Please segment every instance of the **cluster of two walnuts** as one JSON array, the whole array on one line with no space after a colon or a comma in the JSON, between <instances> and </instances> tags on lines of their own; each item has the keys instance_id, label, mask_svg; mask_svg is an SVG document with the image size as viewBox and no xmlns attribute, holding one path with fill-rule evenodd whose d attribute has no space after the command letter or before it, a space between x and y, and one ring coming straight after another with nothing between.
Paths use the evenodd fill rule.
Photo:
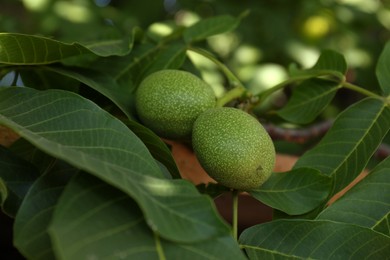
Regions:
<instances>
[{"instance_id":1,"label":"cluster of two walnuts","mask_svg":"<svg viewBox=\"0 0 390 260\"><path fill-rule=\"evenodd\" d=\"M200 163L207 173L220 184L230 188L245 191L260 187L271 175L275 162L275 149L272 141L268 134L258 120L242 110L230 107L216 107L216 99L213 89L206 83L191 73L179 70L162 70L149 75L141 83L136 92L136 109L141 122L161 137L177 140L191 140L193 149Z\"/></svg>"}]
</instances>

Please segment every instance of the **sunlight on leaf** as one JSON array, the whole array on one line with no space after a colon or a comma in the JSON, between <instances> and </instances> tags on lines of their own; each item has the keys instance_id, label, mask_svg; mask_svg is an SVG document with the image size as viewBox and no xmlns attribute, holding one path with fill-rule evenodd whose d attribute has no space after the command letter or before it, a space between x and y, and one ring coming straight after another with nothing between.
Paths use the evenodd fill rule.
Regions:
<instances>
[{"instance_id":1,"label":"sunlight on leaf","mask_svg":"<svg viewBox=\"0 0 390 260\"><path fill-rule=\"evenodd\" d=\"M107 40L96 41L94 42L82 44L85 48L89 49L92 52L100 56L104 57L116 55L114 56L122 56L127 54L132 50L130 49L132 44L129 40L125 39L109 39Z\"/></svg>"}]
</instances>

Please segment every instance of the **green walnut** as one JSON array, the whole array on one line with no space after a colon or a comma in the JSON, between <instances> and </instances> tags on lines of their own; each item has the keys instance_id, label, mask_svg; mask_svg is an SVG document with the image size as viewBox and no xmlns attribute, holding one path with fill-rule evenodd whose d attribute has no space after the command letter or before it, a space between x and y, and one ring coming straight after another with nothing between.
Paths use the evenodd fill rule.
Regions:
<instances>
[{"instance_id":1,"label":"green walnut","mask_svg":"<svg viewBox=\"0 0 390 260\"><path fill-rule=\"evenodd\" d=\"M192 127L194 122L199 115L206 110L215 107L216 99L213 89L205 82L196 76L186 71L174 70L162 70L151 74L144 79L139 86L136 93L135 104L138 116L143 124L152 130L158 135L163 138L180 140L191 138Z\"/></svg>"},{"instance_id":2,"label":"green walnut","mask_svg":"<svg viewBox=\"0 0 390 260\"><path fill-rule=\"evenodd\" d=\"M192 137L193 149L201 165L210 176L219 183L225 186L235 189L244 191L260 187L270 176L273 170L275 162L275 149L272 140L264 128L257 119L245 112L235 108L225 107L209 109L201 114L194 123Z\"/></svg>"}]
</instances>

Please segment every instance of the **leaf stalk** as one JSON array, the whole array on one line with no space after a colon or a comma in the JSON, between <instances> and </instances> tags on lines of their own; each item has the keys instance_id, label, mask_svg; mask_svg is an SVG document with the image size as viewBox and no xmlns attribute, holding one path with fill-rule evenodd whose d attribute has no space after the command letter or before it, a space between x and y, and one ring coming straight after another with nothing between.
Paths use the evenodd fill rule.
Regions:
<instances>
[{"instance_id":1,"label":"leaf stalk","mask_svg":"<svg viewBox=\"0 0 390 260\"><path fill-rule=\"evenodd\" d=\"M238 190L233 190L232 193L232 227L233 237L236 241L238 238Z\"/></svg>"},{"instance_id":2,"label":"leaf stalk","mask_svg":"<svg viewBox=\"0 0 390 260\"><path fill-rule=\"evenodd\" d=\"M366 96L375 98L383 100L383 97L377 94L363 88L356 85L352 84L348 82L343 82L342 86L346 88L362 94Z\"/></svg>"},{"instance_id":3,"label":"leaf stalk","mask_svg":"<svg viewBox=\"0 0 390 260\"><path fill-rule=\"evenodd\" d=\"M226 65L217 59L214 55L209 52L205 50L189 46L188 50L196 53L208 59L217 65L223 73L224 73L228 80L230 85L233 87L237 87L245 89L245 88L238 78L234 75Z\"/></svg>"}]
</instances>

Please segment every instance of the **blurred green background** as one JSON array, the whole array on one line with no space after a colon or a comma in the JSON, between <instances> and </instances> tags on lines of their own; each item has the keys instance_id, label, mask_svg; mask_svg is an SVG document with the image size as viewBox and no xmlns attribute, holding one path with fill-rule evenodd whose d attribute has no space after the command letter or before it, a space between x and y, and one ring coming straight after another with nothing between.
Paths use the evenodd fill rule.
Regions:
<instances>
[{"instance_id":1,"label":"blurred green background","mask_svg":"<svg viewBox=\"0 0 390 260\"><path fill-rule=\"evenodd\" d=\"M128 0L18 0L2 0L0 10L0 32L16 32L43 35L70 42L86 42L111 37L124 37L130 34L133 28L137 26L146 29L154 23L167 21L182 25L188 25L203 18L223 14L238 15L247 10L251 11L234 32L213 37L208 40L208 47L213 51L236 73L246 86L255 92L276 84L286 77L286 69L292 62L304 68L311 67L316 60L321 49L329 48L344 53L349 65L348 81L374 90L378 87L374 75L375 63L384 45L389 38L390 20L390 0L384 0L297 0L293 1L283 0L205 0L201 1L179 0L146 0L142 1Z\"/></svg>"}]
</instances>

